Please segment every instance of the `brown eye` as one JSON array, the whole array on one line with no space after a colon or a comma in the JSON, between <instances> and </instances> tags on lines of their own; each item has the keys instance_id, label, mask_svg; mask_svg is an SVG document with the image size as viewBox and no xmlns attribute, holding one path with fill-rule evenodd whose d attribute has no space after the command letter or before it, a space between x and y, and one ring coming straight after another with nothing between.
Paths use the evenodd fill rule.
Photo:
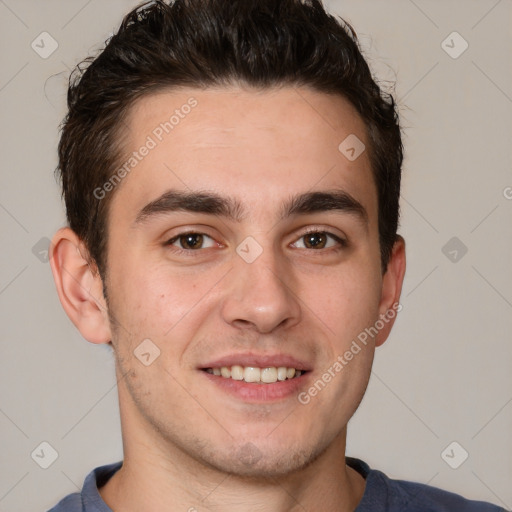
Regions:
<instances>
[{"instance_id":1,"label":"brown eye","mask_svg":"<svg viewBox=\"0 0 512 512\"><path fill-rule=\"evenodd\" d=\"M340 247L346 247L347 243L339 237L329 232L317 231L312 231L302 235L293 245L294 247L302 249L310 249L317 250L333 248L337 246Z\"/></svg>"},{"instance_id":2,"label":"brown eye","mask_svg":"<svg viewBox=\"0 0 512 512\"><path fill-rule=\"evenodd\" d=\"M182 235L178 238L183 249L197 249L202 247L203 241L203 235L193 233L195 234L190 234Z\"/></svg>"},{"instance_id":3,"label":"brown eye","mask_svg":"<svg viewBox=\"0 0 512 512\"><path fill-rule=\"evenodd\" d=\"M305 248L325 248L327 241L327 234L319 232L321 233L313 233L303 236Z\"/></svg>"},{"instance_id":4,"label":"brown eye","mask_svg":"<svg viewBox=\"0 0 512 512\"><path fill-rule=\"evenodd\" d=\"M192 232L184 233L177 236L167 242L166 245L174 246L179 249L184 250L188 250L192 251L197 250L213 247L215 246L215 242L212 238L207 235L200 233Z\"/></svg>"}]
</instances>

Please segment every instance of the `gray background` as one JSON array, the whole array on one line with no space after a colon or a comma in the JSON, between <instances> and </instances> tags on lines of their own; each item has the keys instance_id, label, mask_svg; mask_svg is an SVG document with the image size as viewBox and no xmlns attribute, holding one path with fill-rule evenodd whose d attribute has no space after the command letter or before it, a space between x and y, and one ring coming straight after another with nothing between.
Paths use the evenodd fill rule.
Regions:
<instances>
[{"instance_id":1,"label":"gray background","mask_svg":"<svg viewBox=\"0 0 512 512\"><path fill-rule=\"evenodd\" d=\"M375 71L382 80L397 81L396 91L401 110L406 142L401 232L407 240L408 266L402 300L403 308L390 339L378 350L368 392L349 427L348 452L393 477L416 480L512 508L512 342L512 187L510 139L512 124L512 73L511 0L392 0L330 1L325 6L353 23ZM66 79L70 69L83 57L98 50L135 1L0 0L0 93L2 154L1 163L0 218L2 238L0 257L1 356L0 385L0 512L44 511L66 494L81 488L84 477L93 467L122 459L114 367L110 350L84 342L60 307L48 263L44 261L44 242L66 221L54 176L59 124L65 112ZM58 457L47 470L38 465L44 457L36 457L44 440L58 452ZM30 46L34 40L40 52L51 50L48 36L37 37L45 30L59 43L56 51L44 59ZM470 455L456 470L449 466L460 464L464 449ZM454 59L466 41L469 47ZM454 440L459 444L443 452Z\"/></svg>"}]
</instances>

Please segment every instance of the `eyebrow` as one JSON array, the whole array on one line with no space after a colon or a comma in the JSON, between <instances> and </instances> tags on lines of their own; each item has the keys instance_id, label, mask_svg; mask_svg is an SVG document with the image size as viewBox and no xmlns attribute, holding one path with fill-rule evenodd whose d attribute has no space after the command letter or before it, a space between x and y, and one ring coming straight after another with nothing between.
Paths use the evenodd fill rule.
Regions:
<instances>
[{"instance_id":1,"label":"eyebrow","mask_svg":"<svg viewBox=\"0 0 512 512\"><path fill-rule=\"evenodd\" d=\"M169 190L154 200L145 205L137 214L134 224L142 224L154 217L179 211L201 213L223 217L236 222L241 222L248 215L241 202L234 198L221 196L216 193L207 191L197 191L191 192L175 190ZM348 193L342 190L328 190L303 193L293 196L283 203L280 210L280 220L296 215L333 211L355 215L366 227L368 223L368 214L363 205Z\"/></svg>"}]
</instances>

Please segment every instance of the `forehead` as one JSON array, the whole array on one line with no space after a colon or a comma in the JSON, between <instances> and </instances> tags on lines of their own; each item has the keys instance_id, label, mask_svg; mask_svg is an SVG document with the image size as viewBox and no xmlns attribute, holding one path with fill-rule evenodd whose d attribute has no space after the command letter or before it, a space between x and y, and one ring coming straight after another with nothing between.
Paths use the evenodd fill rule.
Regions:
<instances>
[{"instance_id":1,"label":"forehead","mask_svg":"<svg viewBox=\"0 0 512 512\"><path fill-rule=\"evenodd\" d=\"M306 88L284 87L277 89L254 90L232 87L204 90L185 88L161 91L142 98L131 108L126 123L127 130L123 137L125 152L121 165L131 162L113 200L113 208L121 208L123 215L135 216L138 210L166 190L206 190L235 197L249 209L265 206L265 211L269 213L274 203L281 205L283 198L299 193L336 188L345 190L365 205L370 217L376 212L376 192L367 149L368 142L364 123L351 104L339 95L329 95Z\"/></svg>"}]
</instances>

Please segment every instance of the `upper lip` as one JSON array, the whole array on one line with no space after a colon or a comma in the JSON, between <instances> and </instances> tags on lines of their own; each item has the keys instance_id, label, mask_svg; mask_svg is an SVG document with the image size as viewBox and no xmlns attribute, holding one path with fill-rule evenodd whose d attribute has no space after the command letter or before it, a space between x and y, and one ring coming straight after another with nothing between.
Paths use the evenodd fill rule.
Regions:
<instances>
[{"instance_id":1,"label":"upper lip","mask_svg":"<svg viewBox=\"0 0 512 512\"><path fill-rule=\"evenodd\" d=\"M274 367L288 367L303 371L309 371L311 368L309 364L290 355L276 353L272 354L239 353L241 354L232 354L209 361L199 366L202 369L213 368L230 367L236 365L247 367L257 367L261 368Z\"/></svg>"}]
</instances>

